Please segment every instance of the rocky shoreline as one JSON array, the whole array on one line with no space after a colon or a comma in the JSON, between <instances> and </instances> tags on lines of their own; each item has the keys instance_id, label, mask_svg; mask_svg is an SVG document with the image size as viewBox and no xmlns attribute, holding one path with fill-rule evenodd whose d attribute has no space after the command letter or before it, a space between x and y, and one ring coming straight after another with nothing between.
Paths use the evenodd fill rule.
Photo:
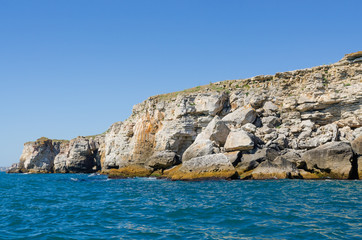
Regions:
<instances>
[{"instance_id":1,"label":"rocky shoreline","mask_svg":"<svg viewBox=\"0 0 362 240\"><path fill-rule=\"evenodd\" d=\"M141 103L134 106L132 114L126 121L114 123L105 133L96 136L78 137L69 141L43 138L25 144L19 163L13 165L7 172L12 173L85 173L100 172L112 178L141 177L151 176L176 180L231 179L283 179L287 178L308 179L362 179L362 51L345 55L338 63L270 75L257 76L249 79L223 81L178 92L151 97Z\"/></svg>"}]
</instances>

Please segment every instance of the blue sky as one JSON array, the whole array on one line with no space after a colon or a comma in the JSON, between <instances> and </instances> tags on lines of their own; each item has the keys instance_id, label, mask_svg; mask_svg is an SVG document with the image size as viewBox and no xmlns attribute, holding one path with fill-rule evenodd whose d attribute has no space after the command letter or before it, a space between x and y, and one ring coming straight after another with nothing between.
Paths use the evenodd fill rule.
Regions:
<instances>
[{"instance_id":1,"label":"blue sky","mask_svg":"<svg viewBox=\"0 0 362 240\"><path fill-rule=\"evenodd\" d=\"M1 111L0 126L0 145L2 149L0 166L7 166L19 160L24 142L44 136L59 139L70 139L79 135L84 136L102 133L114 122L126 119L130 115L132 106L153 95L181 90L222 80L243 78L333 63L342 58L344 54L361 50L362 32L360 13L362 1L290 1L255 0L251 1L219 0L144 0L117 1L105 0L43 0L0 0L0 107Z\"/></svg>"}]
</instances>

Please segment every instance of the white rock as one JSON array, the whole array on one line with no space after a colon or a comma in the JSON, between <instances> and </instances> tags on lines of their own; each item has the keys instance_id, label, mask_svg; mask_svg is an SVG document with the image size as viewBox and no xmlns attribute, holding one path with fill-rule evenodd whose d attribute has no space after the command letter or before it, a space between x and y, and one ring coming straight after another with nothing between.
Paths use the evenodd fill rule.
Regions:
<instances>
[{"instance_id":1,"label":"white rock","mask_svg":"<svg viewBox=\"0 0 362 240\"><path fill-rule=\"evenodd\" d=\"M230 151L245 150L249 150L254 148L254 143L251 137L243 130L237 130L239 131L234 131L230 132L228 136L224 148L225 146L225 151Z\"/></svg>"},{"instance_id":2,"label":"white rock","mask_svg":"<svg viewBox=\"0 0 362 240\"><path fill-rule=\"evenodd\" d=\"M240 108L231 113L230 113L223 118L222 120L227 123L230 123L236 125L243 125L247 123L252 123L254 122L256 118L256 114L254 109L250 107L242 107L244 108Z\"/></svg>"}]
</instances>

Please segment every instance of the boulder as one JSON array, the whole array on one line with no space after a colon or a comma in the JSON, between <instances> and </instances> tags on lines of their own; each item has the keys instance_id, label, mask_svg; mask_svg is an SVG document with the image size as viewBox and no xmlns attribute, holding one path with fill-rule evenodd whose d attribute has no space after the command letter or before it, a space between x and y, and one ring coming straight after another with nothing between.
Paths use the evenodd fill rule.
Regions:
<instances>
[{"instance_id":1,"label":"boulder","mask_svg":"<svg viewBox=\"0 0 362 240\"><path fill-rule=\"evenodd\" d=\"M177 167L166 172L166 177L170 178L173 180L190 180L213 179L232 179L237 178L238 175L233 166L225 155L221 153L215 154L194 158L188 161L184 162L181 167Z\"/></svg>"},{"instance_id":2,"label":"boulder","mask_svg":"<svg viewBox=\"0 0 362 240\"><path fill-rule=\"evenodd\" d=\"M206 94L198 94L195 99L194 101L197 114L198 113L200 113L209 115L214 116L223 109L223 107L224 103L227 98L227 94L208 94L204 93Z\"/></svg>"},{"instance_id":3,"label":"boulder","mask_svg":"<svg viewBox=\"0 0 362 240\"><path fill-rule=\"evenodd\" d=\"M235 125L239 125L241 126L247 123L252 123L255 121L256 117L256 113L254 109L250 107L242 107L232 112L225 116L222 120L227 123Z\"/></svg>"},{"instance_id":4,"label":"boulder","mask_svg":"<svg viewBox=\"0 0 362 240\"><path fill-rule=\"evenodd\" d=\"M358 155L362 155L362 135L359 135L357 138L352 141L351 145L354 153Z\"/></svg>"},{"instance_id":5,"label":"boulder","mask_svg":"<svg viewBox=\"0 0 362 240\"><path fill-rule=\"evenodd\" d=\"M214 143L210 140L198 140L200 141L195 142L189 146L183 154L182 157L182 162L185 162L193 158L211 154L214 152Z\"/></svg>"},{"instance_id":6,"label":"boulder","mask_svg":"<svg viewBox=\"0 0 362 240\"><path fill-rule=\"evenodd\" d=\"M255 133L257 128L256 127L255 125L251 123L248 123L244 125L240 128L243 130L247 132L255 134L253 133Z\"/></svg>"},{"instance_id":7,"label":"boulder","mask_svg":"<svg viewBox=\"0 0 362 240\"><path fill-rule=\"evenodd\" d=\"M250 100L250 105L254 108L260 108L263 104L266 98L266 96L264 95L253 95Z\"/></svg>"},{"instance_id":8,"label":"boulder","mask_svg":"<svg viewBox=\"0 0 362 240\"><path fill-rule=\"evenodd\" d=\"M241 151L234 151L232 152L224 152L223 154L226 156L233 166L235 166L241 161L242 153Z\"/></svg>"},{"instance_id":9,"label":"boulder","mask_svg":"<svg viewBox=\"0 0 362 240\"><path fill-rule=\"evenodd\" d=\"M354 160L357 165L357 174L359 177L359 179L362 179L362 135L360 135L354 140L353 140L351 144L353 152L354 152Z\"/></svg>"},{"instance_id":10,"label":"boulder","mask_svg":"<svg viewBox=\"0 0 362 240\"><path fill-rule=\"evenodd\" d=\"M227 137L230 131L224 122L217 116L215 116L205 129L198 135L193 143L187 148L183 154L182 159L183 162L195 157L198 157L214 153L214 148L218 151L217 147L221 147L224 146Z\"/></svg>"},{"instance_id":11,"label":"boulder","mask_svg":"<svg viewBox=\"0 0 362 240\"><path fill-rule=\"evenodd\" d=\"M251 170L255 168L261 163L268 160L273 161L279 154L276 150L269 148L264 148L260 149L255 149L247 152L243 152L242 155L241 160L236 166L237 171L239 172L243 172Z\"/></svg>"},{"instance_id":12,"label":"boulder","mask_svg":"<svg viewBox=\"0 0 362 240\"><path fill-rule=\"evenodd\" d=\"M269 101L267 101L266 103L265 101L263 108L266 114L270 115L271 114L274 112L277 112L278 110L278 106L276 106L273 102Z\"/></svg>"},{"instance_id":13,"label":"boulder","mask_svg":"<svg viewBox=\"0 0 362 240\"><path fill-rule=\"evenodd\" d=\"M352 149L349 143L345 142L330 142L316 148L308 151L302 154L302 159L306 164L307 169L310 171L316 171L321 172L322 175L326 177L341 179L347 179L352 177L352 162L353 154Z\"/></svg>"},{"instance_id":14,"label":"boulder","mask_svg":"<svg viewBox=\"0 0 362 240\"><path fill-rule=\"evenodd\" d=\"M264 117L262 118L262 122L263 126L266 126L270 128L273 128L280 125L281 124L281 120L278 118L274 116L267 116L269 117Z\"/></svg>"},{"instance_id":15,"label":"boulder","mask_svg":"<svg viewBox=\"0 0 362 240\"><path fill-rule=\"evenodd\" d=\"M296 178L301 178L301 177L295 163L288 160L284 157L283 156L279 156L274 160L272 161L268 160L261 163L252 173L252 178L255 179L275 179Z\"/></svg>"},{"instance_id":16,"label":"boulder","mask_svg":"<svg viewBox=\"0 0 362 240\"><path fill-rule=\"evenodd\" d=\"M146 162L146 165L154 169L155 170L161 169L165 169L169 168L173 166L181 163L180 158L177 154L171 151L160 151L162 152L157 152L152 155L150 159Z\"/></svg>"},{"instance_id":17,"label":"boulder","mask_svg":"<svg viewBox=\"0 0 362 240\"><path fill-rule=\"evenodd\" d=\"M232 151L245 150L249 150L254 148L254 142L249 134L243 130L238 130L236 131L231 131L228 136L226 140L225 147L224 145L225 151Z\"/></svg>"},{"instance_id":18,"label":"boulder","mask_svg":"<svg viewBox=\"0 0 362 240\"><path fill-rule=\"evenodd\" d=\"M221 119L219 116L217 116L213 118L213 119L208 125L198 136L195 141L202 140L208 140L206 139L213 141L218 145L220 146L224 146L227 137L230 131L230 130L225 123Z\"/></svg>"}]
</instances>

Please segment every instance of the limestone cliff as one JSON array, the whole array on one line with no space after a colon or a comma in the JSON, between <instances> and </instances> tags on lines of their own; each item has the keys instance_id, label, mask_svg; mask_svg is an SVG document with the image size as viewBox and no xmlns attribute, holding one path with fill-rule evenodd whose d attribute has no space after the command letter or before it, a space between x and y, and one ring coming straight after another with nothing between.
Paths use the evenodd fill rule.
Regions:
<instances>
[{"instance_id":1,"label":"limestone cliff","mask_svg":"<svg viewBox=\"0 0 362 240\"><path fill-rule=\"evenodd\" d=\"M258 76L248 79L223 81L178 92L151 97L141 103L134 106L132 114L127 120L113 124L104 134L91 138L82 137L62 142L45 139L25 144L19 164L9 171L36 172L89 172L101 170L106 173L112 172L112 176L150 175L168 177L174 179L223 178L261 179L270 178L312 178L329 177L345 179L362 176L359 152L353 149L360 149L361 141L350 144L362 135L362 52L347 55L340 61L334 64L275 74Z\"/></svg>"}]
</instances>

